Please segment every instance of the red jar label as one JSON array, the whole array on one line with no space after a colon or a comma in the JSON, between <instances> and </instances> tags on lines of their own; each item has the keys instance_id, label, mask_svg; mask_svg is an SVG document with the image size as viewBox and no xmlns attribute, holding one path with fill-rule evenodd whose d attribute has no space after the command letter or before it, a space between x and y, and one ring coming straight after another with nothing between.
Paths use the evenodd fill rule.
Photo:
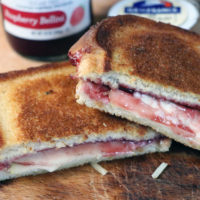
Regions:
<instances>
[{"instance_id":1,"label":"red jar label","mask_svg":"<svg viewBox=\"0 0 200 200\"><path fill-rule=\"evenodd\" d=\"M55 39L72 35L81 31L88 27L91 22L90 15L90 9L89 0L80 0L72 1L66 0L50 1L44 1L44 4L42 4L42 0L34 0L36 1L29 0L23 1L25 0L2 0L2 6L4 21L5 30L11 34L18 37L26 39L37 40L44 40Z\"/></svg>"},{"instance_id":2,"label":"red jar label","mask_svg":"<svg viewBox=\"0 0 200 200\"><path fill-rule=\"evenodd\" d=\"M65 24L67 17L65 13L61 11L57 11L44 13L32 13L19 11L15 10L3 5L3 13L4 19L18 26L24 27L26 28L41 29L56 28L61 27Z\"/></svg>"}]
</instances>

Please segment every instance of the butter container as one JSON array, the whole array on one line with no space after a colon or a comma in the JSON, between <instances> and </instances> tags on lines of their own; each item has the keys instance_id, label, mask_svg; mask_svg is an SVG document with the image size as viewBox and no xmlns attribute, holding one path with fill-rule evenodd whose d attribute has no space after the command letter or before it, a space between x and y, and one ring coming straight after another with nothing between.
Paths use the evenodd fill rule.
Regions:
<instances>
[{"instance_id":1,"label":"butter container","mask_svg":"<svg viewBox=\"0 0 200 200\"><path fill-rule=\"evenodd\" d=\"M148 18L156 21L160 21L165 23L169 23L173 25L178 26L184 29L191 29L198 21L200 15L199 12L199 1L191 0L165 0L167 1L161 0L122 0L117 3L113 6L111 8L108 13L108 16L114 16L118 15L131 14L139 16Z\"/></svg>"}]
</instances>

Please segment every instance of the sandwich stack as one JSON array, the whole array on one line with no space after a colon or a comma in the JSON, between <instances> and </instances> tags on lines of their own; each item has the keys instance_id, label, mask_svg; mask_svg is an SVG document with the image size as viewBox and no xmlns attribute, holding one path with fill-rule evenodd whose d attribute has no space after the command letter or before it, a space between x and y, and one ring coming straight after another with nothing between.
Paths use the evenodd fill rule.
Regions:
<instances>
[{"instance_id":1,"label":"sandwich stack","mask_svg":"<svg viewBox=\"0 0 200 200\"><path fill-rule=\"evenodd\" d=\"M152 128L157 131L187 146L200 150L200 44L200 36L195 33L181 29L171 25L157 22L131 15L123 15L109 18L94 26L70 49L69 53L72 63L76 65L78 69L78 76L80 80L77 87L76 94L78 103L85 104L89 107L95 108L109 113Z\"/></svg>"}]
</instances>

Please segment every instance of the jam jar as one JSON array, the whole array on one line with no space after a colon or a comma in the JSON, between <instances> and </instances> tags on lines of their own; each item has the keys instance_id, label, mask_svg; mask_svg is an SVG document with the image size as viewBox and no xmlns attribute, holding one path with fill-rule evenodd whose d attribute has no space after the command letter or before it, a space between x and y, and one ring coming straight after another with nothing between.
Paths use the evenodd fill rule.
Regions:
<instances>
[{"instance_id":1,"label":"jam jar","mask_svg":"<svg viewBox=\"0 0 200 200\"><path fill-rule=\"evenodd\" d=\"M12 47L20 54L26 57L41 60L52 60L50 61L67 59L67 51L80 37L88 29L92 22L92 13L90 0L20 0L2 0L1 3L4 27L8 40Z\"/></svg>"}]
</instances>

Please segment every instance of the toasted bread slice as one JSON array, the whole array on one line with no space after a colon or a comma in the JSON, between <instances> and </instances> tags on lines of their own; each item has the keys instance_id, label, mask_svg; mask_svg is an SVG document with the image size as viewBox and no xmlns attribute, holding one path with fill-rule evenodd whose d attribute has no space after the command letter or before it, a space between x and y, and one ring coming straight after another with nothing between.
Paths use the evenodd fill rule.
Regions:
<instances>
[{"instance_id":1,"label":"toasted bread slice","mask_svg":"<svg viewBox=\"0 0 200 200\"><path fill-rule=\"evenodd\" d=\"M93 81L99 79L104 83L116 88L120 85L143 92L180 103L184 105L189 105L200 108L200 84L199 80L200 76L200 37L198 34L181 29L177 27L162 23L158 23L151 20L131 15L123 15L109 18L94 26L69 50L69 56L73 62L79 66L78 71L78 76L85 80L89 79Z\"/></svg>"},{"instance_id":2,"label":"toasted bread slice","mask_svg":"<svg viewBox=\"0 0 200 200\"><path fill-rule=\"evenodd\" d=\"M90 162L98 162L102 160L108 160L159 151L168 151L171 141L150 129L100 112L77 104L74 97L77 81L71 77L75 72L75 68L68 63L62 64L56 64L48 65L37 68L33 68L23 71L18 71L0 75L0 176L0 180L8 179L26 175L42 173L75 166ZM131 147L131 153L126 151L115 155L113 144L118 150L126 145ZM131 144L135 144L134 148ZM103 155L100 151L104 151Z\"/></svg>"},{"instance_id":3,"label":"toasted bread slice","mask_svg":"<svg viewBox=\"0 0 200 200\"><path fill-rule=\"evenodd\" d=\"M200 149L200 85L199 81L200 77L200 36L195 33L181 29L177 27L143 18L131 15L124 15L109 18L92 27L69 51L69 55L73 63L78 66L78 75L81 80L77 88L77 94L78 102L107 112L150 127L163 134L193 148Z\"/></svg>"}]
</instances>

